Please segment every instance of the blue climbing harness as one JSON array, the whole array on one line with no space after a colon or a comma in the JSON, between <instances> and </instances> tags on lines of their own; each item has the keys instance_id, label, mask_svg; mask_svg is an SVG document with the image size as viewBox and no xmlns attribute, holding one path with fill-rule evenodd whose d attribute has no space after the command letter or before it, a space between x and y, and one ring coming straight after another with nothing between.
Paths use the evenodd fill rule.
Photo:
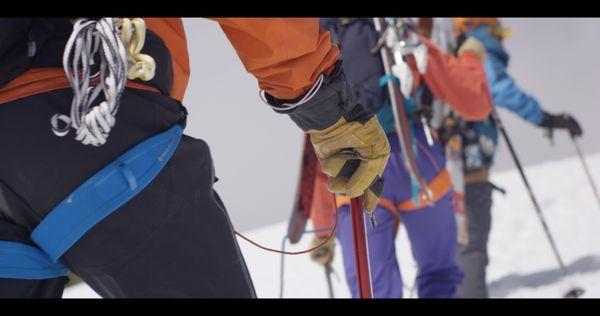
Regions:
<instances>
[{"instance_id":1,"label":"blue climbing harness","mask_svg":"<svg viewBox=\"0 0 600 316\"><path fill-rule=\"evenodd\" d=\"M33 279L43 279L52 278L67 274L68 270L58 262L59 258L89 230L138 194L157 176L172 156L180 141L183 131L181 125L176 125L171 128L142 142L123 154L87 180L50 212L33 231L30 238L39 248L16 242L0 241L0 278Z\"/></svg>"},{"instance_id":2,"label":"blue climbing harness","mask_svg":"<svg viewBox=\"0 0 600 316\"><path fill-rule=\"evenodd\" d=\"M0 241L0 278L23 279L45 279L58 277L66 275L68 271L62 264L51 261L45 253L36 247L22 243L9 241Z\"/></svg>"}]
</instances>

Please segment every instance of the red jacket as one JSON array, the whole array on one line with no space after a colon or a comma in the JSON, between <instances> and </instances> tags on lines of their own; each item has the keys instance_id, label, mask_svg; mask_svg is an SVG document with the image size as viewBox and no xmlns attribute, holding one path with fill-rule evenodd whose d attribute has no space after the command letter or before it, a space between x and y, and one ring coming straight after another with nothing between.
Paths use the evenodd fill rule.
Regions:
<instances>
[{"instance_id":1,"label":"red jacket","mask_svg":"<svg viewBox=\"0 0 600 316\"><path fill-rule=\"evenodd\" d=\"M493 105L485 70L483 66L483 63L475 53L468 51L463 52L460 56L456 57L443 52L434 44L426 38L421 37L421 41L428 47L428 59L426 72L423 76L423 80L436 98L448 103L464 120L479 121L486 119L491 113ZM418 72L414 71L416 77L420 76Z\"/></svg>"}]
</instances>

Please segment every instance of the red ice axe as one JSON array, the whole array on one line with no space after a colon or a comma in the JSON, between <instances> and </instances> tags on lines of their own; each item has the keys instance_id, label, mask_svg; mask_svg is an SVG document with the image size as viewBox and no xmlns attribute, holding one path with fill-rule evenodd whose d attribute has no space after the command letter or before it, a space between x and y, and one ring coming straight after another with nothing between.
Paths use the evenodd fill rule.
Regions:
<instances>
[{"instance_id":1,"label":"red ice axe","mask_svg":"<svg viewBox=\"0 0 600 316\"><path fill-rule=\"evenodd\" d=\"M369 264L369 258L366 233L366 229L364 217L364 197L362 196L350 199L353 241L355 252L355 265L358 281L359 293L360 299L368 299L373 298Z\"/></svg>"}]
</instances>

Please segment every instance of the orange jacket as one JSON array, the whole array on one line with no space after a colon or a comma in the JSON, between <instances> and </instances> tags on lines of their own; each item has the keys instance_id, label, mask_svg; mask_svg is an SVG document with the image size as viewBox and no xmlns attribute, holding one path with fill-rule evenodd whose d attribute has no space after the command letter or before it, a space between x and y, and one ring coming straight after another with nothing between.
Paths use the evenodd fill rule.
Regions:
<instances>
[{"instance_id":1,"label":"orange jacket","mask_svg":"<svg viewBox=\"0 0 600 316\"><path fill-rule=\"evenodd\" d=\"M329 73L339 56L339 49L330 42L329 32L320 29L316 18L214 18L219 24L236 51L247 71L257 78L260 88L280 99L293 99L307 91L321 72ZM174 83L170 96L181 101L185 94L190 73L189 59L184 28L180 18L145 18L148 28L162 38L170 52L173 64L174 76ZM62 68L38 68L30 70L0 89L0 104L31 95L70 87ZM153 90L155 89L129 82L130 87Z\"/></svg>"}]
</instances>

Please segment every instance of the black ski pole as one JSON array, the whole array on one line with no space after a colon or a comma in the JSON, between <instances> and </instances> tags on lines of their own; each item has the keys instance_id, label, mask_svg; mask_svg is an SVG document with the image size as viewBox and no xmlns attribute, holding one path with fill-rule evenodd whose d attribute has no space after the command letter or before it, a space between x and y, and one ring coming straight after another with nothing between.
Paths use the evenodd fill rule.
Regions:
<instances>
[{"instance_id":1,"label":"black ski pole","mask_svg":"<svg viewBox=\"0 0 600 316\"><path fill-rule=\"evenodd\" d=\"M498 115L494 109L491 114L496 125L500 130L509 150L513 160L519 172L525 186L528 194L534 206L536 212L544 230L560 268L561 273L563 278L567 277L568 273L567 269L560 255L556 244L547 224L541 209L525 174L523 168L506 131ZM572 288L563 297L568 297L575 298L579 296L583 293L583 289L579 288Z\"/></svg>"},{"instance_id":2,"label":"black ski pole","mask_svg":"<svg viewBox=\"0 0 600 316\"><path fill-rule=\"evenodd\" d=\"M333 274L333 270L330 264L326 264L328 265L325 265L325 271L326 279L328 287L329 298L335 298L333 290L332 282L331 277L332 272Z\"/></svg>"},{"instance_id":3,"label":"black ski pole","mask_svg":"<svg viewBox=\"0 0 600 316\"><path fill-rule=\"evenodd\" d=\"M576 138L573 134L569 133L570 136L583 167L591 187L594 194L599 207L600 207L600 195L597 187L594 181L590 171L587 164L582 150L578 143Z\"/></svg>"}]
</instances>

